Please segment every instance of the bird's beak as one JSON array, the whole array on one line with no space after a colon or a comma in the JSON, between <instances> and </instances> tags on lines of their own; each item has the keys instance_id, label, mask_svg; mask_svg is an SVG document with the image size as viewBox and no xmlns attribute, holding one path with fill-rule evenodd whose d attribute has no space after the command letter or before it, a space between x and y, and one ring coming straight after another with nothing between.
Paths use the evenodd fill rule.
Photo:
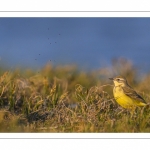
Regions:
<instances>
[{"instance_id":1,"label":"bird's beak","mask_svg":"<svg viewBox=\"0 0 150 150\"><path fill-rule=\"evenodd\" d=\"M110 80L114 80L114 78L109 78Z\"/></svg>"}]
</instances>

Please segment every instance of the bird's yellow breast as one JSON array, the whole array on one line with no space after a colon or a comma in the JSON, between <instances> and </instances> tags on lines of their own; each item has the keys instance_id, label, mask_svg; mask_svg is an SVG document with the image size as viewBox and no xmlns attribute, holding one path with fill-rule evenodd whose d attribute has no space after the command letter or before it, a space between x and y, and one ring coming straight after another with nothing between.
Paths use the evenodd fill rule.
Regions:
<instances>
[{"instance_id":1,"label":"bird's yellow breast","mask_svg":"<svg viewBox=\"0 0 150 150\"><path fill-rule=\"evenodd\" d=\"M142 106L146 105L138 100L132 98L126 95L123 90L120 86L116 86L115 88L114 86L113 92L115 99L119 105L120 105L125 108L129 108L129 109L136 106Z\"/></svg>"}]
</instances>

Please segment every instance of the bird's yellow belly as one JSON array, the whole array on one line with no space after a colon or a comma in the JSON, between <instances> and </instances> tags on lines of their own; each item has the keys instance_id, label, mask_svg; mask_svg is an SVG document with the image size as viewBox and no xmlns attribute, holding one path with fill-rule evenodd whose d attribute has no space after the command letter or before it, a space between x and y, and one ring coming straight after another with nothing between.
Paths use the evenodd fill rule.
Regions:
<instances>
[{"instance_id":1,"label":"bird's yellow belly","mask_svg":"<svg viewBox=\"0 0 150 150\"><path fill-rule=\"evenodd\" d=\"M124 93L122 89L120 88L114 88L113 92L114 94L115 99L119 105L120 105L124 108L128 108L128 109L132 108L136 106L145 106L145 103L140 102L139 100L133 99L128 96L125 94Z\"/></svg>"},{"instance_id":2,"label":"bird's yellow belly","mask_svg":"<svg viewBox=\"0 0 150 150\"><path fill-rule=\"evenodd\" d=\"M135 106L134 101L130 98L124 94L120 95L121 94L117 95L119 94L114 94L115 99L119 105L120 105L125 108L127 108Z\"/></svg>"}]
</instances>

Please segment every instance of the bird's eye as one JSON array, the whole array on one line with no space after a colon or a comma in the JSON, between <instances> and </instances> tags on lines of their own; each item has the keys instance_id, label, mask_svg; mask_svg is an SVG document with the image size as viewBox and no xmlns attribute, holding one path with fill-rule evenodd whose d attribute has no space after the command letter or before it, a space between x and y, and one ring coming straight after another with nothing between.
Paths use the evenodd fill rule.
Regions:
<instances>
[{"instance_id":1,"label":"bird's eye","mask_svg":"<svg viewBox=\"0 0 150 150\"><path fill-rule=\"evenodd\" d=\"M120 81L119 77L118 79L115 80Z\"/></svg>"}]
</instances>

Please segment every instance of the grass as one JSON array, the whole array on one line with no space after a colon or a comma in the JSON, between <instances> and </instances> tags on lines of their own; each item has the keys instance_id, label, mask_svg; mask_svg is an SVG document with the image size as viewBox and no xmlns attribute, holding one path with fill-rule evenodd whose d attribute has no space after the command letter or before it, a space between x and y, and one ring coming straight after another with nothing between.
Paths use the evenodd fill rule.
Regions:
<instances>
[{"instance_id":1,"label":"grass","mask_svg":"<svg viewBox=\"0 0 150 150\"><path fill-rule=\"evenodd\" d=\"M55 67L50 64L48 64L39 71L31 70L30 69L26 70L17 69L11 72L0 69L0 132L72 132L76 132L80 133L89 132L131 132L129 133L138 132L150 132L150 109L149 104L145 107L135 109L134 115L132 115L126 110L120 107L113 98L112 92L113 84L108 78L117 75L123 75L140 95L144 97L147 103L149 103L149 96L150 74L148 73L143 76L138 76L138 69L133 66L132 63L123 59L112 60L112 67L88 72L81 71L75 66L59 66Z\"/></svg>"}]
</instances>

